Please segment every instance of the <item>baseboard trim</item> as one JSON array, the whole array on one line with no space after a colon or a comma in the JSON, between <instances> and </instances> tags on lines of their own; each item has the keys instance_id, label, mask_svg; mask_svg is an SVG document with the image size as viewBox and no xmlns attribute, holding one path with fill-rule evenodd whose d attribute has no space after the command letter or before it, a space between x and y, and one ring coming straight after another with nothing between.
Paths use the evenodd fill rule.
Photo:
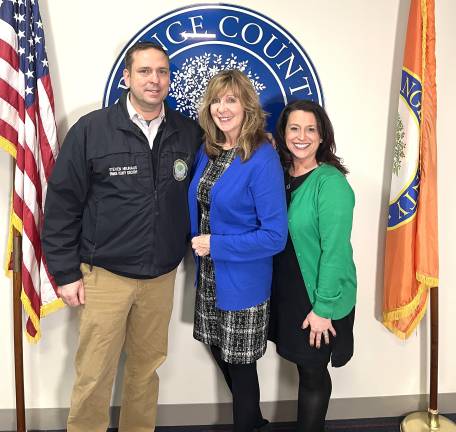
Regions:
<instances>
[{"instance_id":1,"label":"baseboard trim","mask_svg":"<svg viewBox=\"0 0 456 432\"><path fill-rule=\"evenodd\" d=\"M386 417L396 417L414 411L427 409L428 395L404 395L395 396L331 399L327 419L331 420L340 419ZM231 423L231 403L222 403L218 404L197 404L159 405L157 425L164 426L225 424ZM49 430L64 429L68 412L68 408L50 408L46 409L26 409L27 429L40 430ZM266 402L261 403L264 416L274 422L294 421L296 414L296 401L288 401ZM16 429L15 409L2 409L0 413L0 431L12 431ZM439 406L440 412L454 413L456 409L456 393L439 394ZM111 407L111 425L118 425L119 407Z\"/></svg>"}]
</instances>

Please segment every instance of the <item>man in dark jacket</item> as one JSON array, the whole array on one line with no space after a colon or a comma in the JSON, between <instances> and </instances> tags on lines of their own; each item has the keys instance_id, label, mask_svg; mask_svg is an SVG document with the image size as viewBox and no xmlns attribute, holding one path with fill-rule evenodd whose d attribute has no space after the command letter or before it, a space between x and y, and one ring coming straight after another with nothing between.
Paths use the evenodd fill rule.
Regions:
<instances>
[{"instance_id":1,"label":"man in dark jacket","mask_svg":"<svg viewBox=\"0 0 456 432\"><path fill-rule=\"evenodd\" d=\"M169 59L162 47L142 41L126 51L124 78L128 89L116 105L84 115L68 132L48 186L43 234L43 246L50 272L56 280L61 298L69 306L80 306L80 339L76 359L76 376L68 422L68 432L105 432L108 426L108 412L112 387L122 346L126 349L126 359L119 431L128 432L152 431L155 426L158 385L157 369L166 358L169 319L171 314L176 269L185 252L189 229L187 194L190 168L201 139L200 129L195 122L168 108L164 101L168 92L170 77Z\"/></svg>"}]
</instances>

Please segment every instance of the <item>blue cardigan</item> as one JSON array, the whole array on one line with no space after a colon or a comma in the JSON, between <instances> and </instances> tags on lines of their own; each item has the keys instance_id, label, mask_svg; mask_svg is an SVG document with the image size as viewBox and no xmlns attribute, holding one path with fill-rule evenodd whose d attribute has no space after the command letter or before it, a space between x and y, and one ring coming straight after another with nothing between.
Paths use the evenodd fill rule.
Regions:
<instances>
[{"instance_id":1,"label":"blue cardigan","mask_svg":"<svg viewBox=\"0 0 456 432\"><path fill-rule=\"evenodd\" d=\"M283 173L277 153L269 143L264 143L256 150L248 161L242 162L238 155L211 189L210 216L210 228L211 232L210 253L214 266L216 285L216 305L221 310L239 310L260 304L270 297L272 273L272 257L285 248L287 237L287 212ZM199 235L199 216L197 198L198 183L209 160L202 145L196 157L193 178L190 184L188 194L192 237ZM199 270L199 258L195 256L197 263L197 273Z\"/></svg>"}]
</instances>

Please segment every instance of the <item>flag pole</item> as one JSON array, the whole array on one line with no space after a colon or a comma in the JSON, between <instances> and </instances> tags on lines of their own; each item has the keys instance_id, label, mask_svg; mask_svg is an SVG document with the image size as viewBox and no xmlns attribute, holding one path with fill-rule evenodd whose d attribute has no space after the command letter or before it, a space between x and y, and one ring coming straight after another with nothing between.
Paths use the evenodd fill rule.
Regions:
<instances>
[{"instance_id":1,"label":"flag pole","mask_svg":"<svg viewBox=\"0 0 456 432\"><path fill-rule=\"evenodd\" d=\"M23 361L22 316L22 304L21 300L22 286L22 238L21 234L17 229L13 227L13 249L12 253L13 275L13 311L14 333L15 379L16 407L16 422L17 432L26 432L25 409L24 386ZM14 190L14 183L16 162L13 160L13 192Z\"/></svg>"},{"instance_id":2,"label":"flag pole","mask_svg":"<svg viewBox=\"0 0 456 432\"><path fill-rule=\"evenodd\" d=\"M430 395L428 411L415 412L405 417L401 424L401 432L423 432L428 431L432 432L436 431L443 432L456 432L456 424L449 419L439 414L438 407L438 366L439 318L438 295L438 287L430 288L431 327L430 356Z\"/></svg>"}]
</instances>

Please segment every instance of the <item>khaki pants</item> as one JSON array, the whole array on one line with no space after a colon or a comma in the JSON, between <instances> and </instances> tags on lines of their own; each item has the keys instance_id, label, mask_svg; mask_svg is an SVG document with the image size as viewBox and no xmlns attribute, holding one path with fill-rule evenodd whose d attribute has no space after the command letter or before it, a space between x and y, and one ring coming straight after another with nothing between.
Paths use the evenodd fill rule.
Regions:
<instances>
[{"instance_id":1,"label":"khaki pants","mask_svg":"<svg viewBox=\"0 0 456 432\"><path fill-rule=\"evenodd\" d=\"M85 289L85 305L80 307L80 340L75 362L76 374L67 426L68 432L106 432L109 421L109 410L113 381L116 374L119 357L123 346L126 353L126 357L119 428L119 432L138 432L153 431L155 427L159 382L156 370L164 361L167 353L168 329L171 314L176 270L156 278L143 280L119 276L101 268L95 267L90 271L89 266L84 263L81 267Z\"/></svg>"}]
</instances>

